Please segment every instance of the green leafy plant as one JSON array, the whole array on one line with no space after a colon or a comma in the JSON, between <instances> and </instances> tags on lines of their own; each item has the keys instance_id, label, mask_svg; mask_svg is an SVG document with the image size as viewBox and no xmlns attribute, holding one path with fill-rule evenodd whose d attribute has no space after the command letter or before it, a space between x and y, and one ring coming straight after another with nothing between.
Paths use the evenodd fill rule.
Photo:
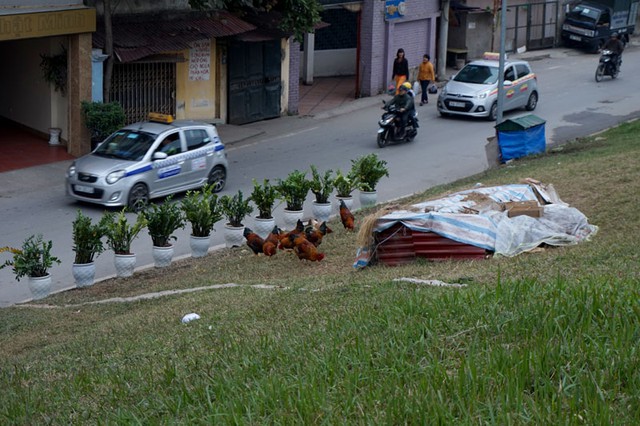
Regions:
<instances>
[{"instance_id":1,"label":"green leafy plant","mask_svg":"<svg viewBox=\"0 0 640 426\"><path fill-rule=\"evenodd\" d=\"M298 170L293 170L284 180L279 179L276 188L281 197L286 203L286 210L297 211L303 210L303 205L312 183L306 178L306 172L302 172Z\"/></svg>"},{"instance_id":2,"label":"green leafy plant","mask_svg":"<svg viewBox=\"0 0 640 426\"><path fill-rule=\"evenodd\" d=\"M312 178L310 182L310 189L316 198L316 203L328 203L328 200L335 186L334 182L333 171L329 170L325 171L324 175L320 174L315 166L311 165Z\"/></svg>"},{"instance_id":3,"label":"green leafy plant","mask_svg":"<svg viewBox=\"0 0 640 426\"><path fill-rule=\"evenodd\" d=\"M338 170L334 179L334 185L336 189L336 195L339 197L350 197L352 193L357 187L357 180L355 176L351 173L343 174L341 170Z\"/></svg>"},{"instance_id":4,"label":"green leafy plant","mask_svg":"<svg viewBox=\"0 0 640 426\"><path fill-rule=\"evenodd\" d=\"M90 130L92 141L101 141L125 125L126 118L123 107L117 102L105 103L82 101L82 111L86 127Z\"/></svg>"},{"instance_id":5,"label":"green leafy plant","mask_svg":"<svg viewBox=\"0 0 640 426\"><path fill-rule=\"evenodd\" d=\"M29 236L24 242L21 249L17 249L9 247L0 248L0 252L12 252L13 258L0 265L0 269L9 266L13 266L13 271L18 281L23 277L43 277L48 275L48 270L52 267L54 263L60 263L59 259L51 254L52 244L52 240L44 241L42 234Z\"/></svg>"},{"instance_id":6,"label":"green leafy plant","mask_svg":"<svg viewBox=\"0 0 640 426\"><path fill-rule=\"evenodd\" d=\"M181 208L185 215L186 219L192 226L192 230L191 235L197 237L209 237L214 227L215 223L219 221L223 216L220 203L217 194L213 194L213 186L208 185L197 191L188 191L182 201Z\"/></svg>"},{"instance_id":7,"label":"green leafy plant","mask_svg":"<svg viewBox=\"0 0 640 426\"><path fill-rule=\"evenodd\" d=\"M40 65L44 80L49 83L54 85L54 89L64 95L66 94L67 86L67 75L68 71L67 58L67 49L62 45L62 52L54 55L49 55L41 54L40 56L41 60Z\"/></svg>"},{"instance_id":8,"label":"green leafy plant","mask_svg":"<svg viewBox=\"0 0 640 426\"><path fill-rule=\"evenodd\" d=\"M144 215L138 214L135 223L131 224L129 223L125 214L127 208L123 208L118 214L110 211L105 212L102 220L106 228L107 245L117 254L131 254L131 245L133 241L146 226L146 221Z\"/></svg>"},{"instance_id":9,"label":"green leafy plant","mask_svg":"<svg viewBox=\"0 0 640 426\"><path fill-rule=\"evenodd\" d=\"M363 191L375 191L378 183L384 176L389 177L387 166L386 168L387 162L379 159L375 152L350 161L352 162L352 174L356 177L358 184L358 188Z\"/></svg>"},{"instance_id":10,"label":"green leafy plant","mask_svg":"<svg viewBox=\"0 0 640 426\"><path fill-rule=\"evenodd\" d=\"M253 190L250 199L256 206L259 213L258 218L265 219L272 219L272 212L275 202L279 196L278 192L275 186L271 185L268 179L264 179L262 184L259 183L253 178Z\"/></svg>"},{"instance_id":11,"label":"green leafy plant","mask_svg":"<svg viewBox=\"0 0 640 426\"><path fill-rule=\"evenodd\" d=\"M84 264L94 262L94 257L100 254L104 251L104 245L102 239L106 234L106 229L103 221L93 224L91 218L85 215L78 209L76 219L72 222L73 242L73 250L75 254L74 264Z\"/></svg>"},{"instance_id":12,"label":"green leafy plant","mask_svg":"<svg viewBox=\"0 0 640 426\"><path fill-rule=\"evenodd\" d=\"M140 213L145 219L148 232L151 237L154 246L159 247L167 247L171 246L170 239L177 240L176 236L172 235L178 228L184 228L185 224L183 213L179 204L171 202L173 197L169 196L160 204L151 203Z\"/></svg>"},{"instance_id":13,"label":"green leafy plant","mask_svg":"<svg viewBox=\"0 0 640 426\"><path fill-rule=\"evenodd\" d=\"M237 227L241 227L243 226L242 222L246 216L252 212L253 208L249 203L251 199L244 199L242 191L239 190L236 194L232 196L226 195L222 196L219 201L220 201L222 211L231 226Z\"/></svg>"}]
</instances>

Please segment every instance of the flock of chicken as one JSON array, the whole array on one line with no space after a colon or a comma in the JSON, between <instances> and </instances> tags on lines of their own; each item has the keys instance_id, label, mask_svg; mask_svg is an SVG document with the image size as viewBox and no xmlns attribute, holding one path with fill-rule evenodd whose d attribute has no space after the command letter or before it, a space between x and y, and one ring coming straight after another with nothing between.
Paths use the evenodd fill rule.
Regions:
<instances>
[{"instance_id":1,"label":"flock of chicken","mask_svg":"<svg viewBox=\"0 0 640 426\"><path fill-rule=\"evenodd\" d=\"M302 221L298 220L296 228L287 232L283 232L276 225L269 235L264 239L254 232L249 228L245 228L244 235L248 246L257 256L261 253L267 256L272 256L276 254L278 248L282 250L292 250L300 260L321 261L326 255L318 251L318 247L321 243L324 236L332 231L325 222L315 226L311 220L306 227ZM343 225L347 230L353 230L355 226L355 220L354 216L341 199L340 210L340 218Z\"/></svg>"}]
</instances>

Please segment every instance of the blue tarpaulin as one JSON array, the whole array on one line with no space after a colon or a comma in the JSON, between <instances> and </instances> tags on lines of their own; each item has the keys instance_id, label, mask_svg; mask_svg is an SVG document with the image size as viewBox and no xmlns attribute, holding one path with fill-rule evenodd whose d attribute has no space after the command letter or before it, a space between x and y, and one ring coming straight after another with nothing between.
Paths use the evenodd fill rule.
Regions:
<instances>
[{"instance_id":1,"label":"blue tarpaulin","mask_svg":"<svg viewBox=\"0 0 640 426\"><path fill-rule=\"evenodd\" d=\"M534 115L529 115L521 117L507 120L496 126L498 142L503 162L533 154L544 153L546 148L545 129L545 121Z\"/></svg>"}]
</instances>

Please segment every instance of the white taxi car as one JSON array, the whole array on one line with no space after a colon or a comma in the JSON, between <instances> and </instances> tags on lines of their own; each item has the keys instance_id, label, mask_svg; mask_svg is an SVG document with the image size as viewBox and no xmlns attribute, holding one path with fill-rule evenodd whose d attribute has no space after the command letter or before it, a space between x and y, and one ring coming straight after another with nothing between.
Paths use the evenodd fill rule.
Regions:
<instances>
[{"instance_id":1,"label":"white taxi car","mask_svg":"<svg viewBox=\"0 0 640 426\"><path fill-rule=\"evenodd\" d=\"M214 192L222 191L226 182L228 163L223 144L214 125L200 122L181 120L175 122L171 116L150 113L150 120L129 125L117 131L107 138L92 152L75 160L66 172L66 192L72 199L109 206L127 206L138 211L151 199L201 187L207 184L212 185Z\"/></svg>"},{"instance_id":2,"label":"white taxi car","mask_svg":"<svg viewBox=\"0 0 640 426\"><path fill-rule=\"evenodd\" d=\"M437 107L441 116L460 115L482 117L495 121L497 117L497 106L499 67L498 57L488 52L484 54L487 59L473 61L464 66L443 88L438 96ZM504 111L520 108L532 111L536 108L539 98L536 75L526 61L518 60L512 61L506 60L504 67Z\"/></svg>"}]
</instances>

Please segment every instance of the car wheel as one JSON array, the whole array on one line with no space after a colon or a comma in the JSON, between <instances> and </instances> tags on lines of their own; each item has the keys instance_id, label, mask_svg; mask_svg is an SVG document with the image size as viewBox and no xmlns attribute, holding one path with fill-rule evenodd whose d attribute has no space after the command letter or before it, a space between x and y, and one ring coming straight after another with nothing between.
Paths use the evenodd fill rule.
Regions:
<instances>
[{"instance_id":1,"label":"car wheel","mask_svg":"<svg viewBox=\"0 0 640 426\"><path fill-rule=\"evenodd\" d=\"M538 97L537 92L532 92L529 97L528 101L525 108L527 111L531 111L535 110L536 107L538 102Z\"/></svg>"},{"instance_id":2,"label":"car wheel","mask_svg":"<svg viewBox=\"0 0 640 426\"><path fill-rule=\"evenodd\" d=\"M497 102L494 102L491 107L489 114L487 118L490 121L496 121L497 119Z\"/></svg>"},{"instance_id":3,"label":"car wheel","mask_svg":"<svg viewBox=\"0 0 640 426\"><path fill-rule=\"evenodd\" d=\"M604 73L604 64L599 64L596 70L595 77L596 82L600 82L602 80Z\"/></svg>"},{"instance_id":4,"label":"car wheel","mask_svg":"<svg viewBox=\"0 0 640 426\"><path fill-rule=\"evenodd\" d=\"M224 189L226 182L226 169L222 166L218 165L218 166L213 167L209 174L208 179L208 185L212 186L214 193L220 192Z\"/></svg>"},{"instance_id":5,"label":"car wheel","mask_svg":"<svg viewBox=\"0 0 640 426\"><path fill-rule=\"evenodd\" d=\"M138 212L145 208L149 201L149 193L148 189L145 184L139 183L132 187L129 193L128 200L128 206L133 212Z\"/></svg>"},{"instance_id":6,"label":"car wheel","mask_svg":"<svg viewBox=\"0 0 640 426\"><path fill-rule=\"evenodd\" d=\"M377 143L380 148L383 148L387 146L389 141L388 140L388 130L383 131L385 132L379 133L378 132L377 139Z\"/></svg>"}]
</instances>

